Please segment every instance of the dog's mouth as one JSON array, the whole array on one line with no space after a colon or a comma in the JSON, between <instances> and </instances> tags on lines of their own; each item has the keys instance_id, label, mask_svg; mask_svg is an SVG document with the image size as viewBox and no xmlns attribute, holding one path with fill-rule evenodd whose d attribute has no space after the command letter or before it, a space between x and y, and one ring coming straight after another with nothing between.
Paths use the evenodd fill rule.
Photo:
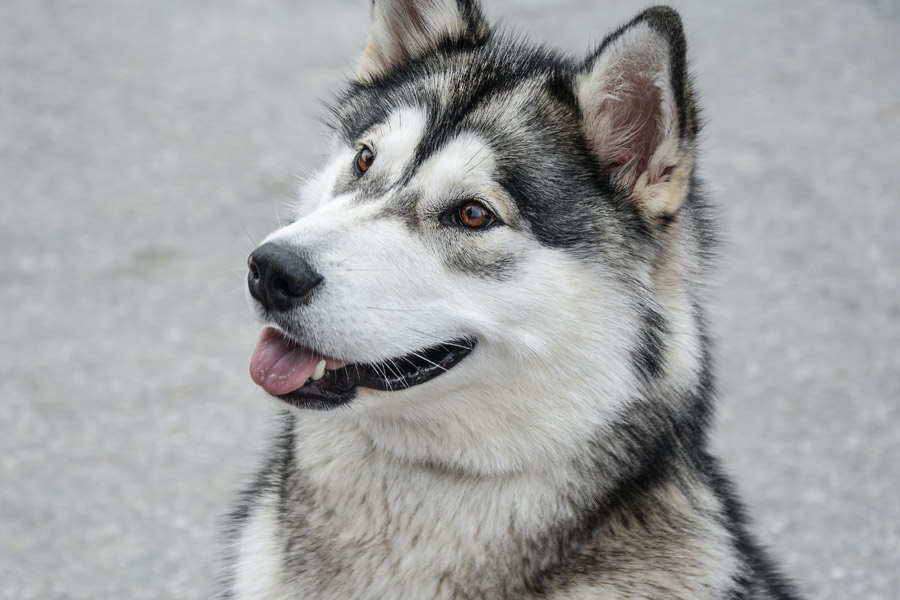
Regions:
<instances>
[{"instance_id":1,"label":"dog's mouth","mask_svg":"<svg viewBox=\"0 0 900 600\"><path fill-rule=\"evenodd\" d=\"M353 398L357 387L388 391L404 390L431 380L456 366L475 347L475 341L469 338L455 339L399 357L376 363L352 363L320 354L296 344L274 327L265 327L262 332L250 364L252 380L269 393L295 406L306 408L332 408L348 402Z\"/></svg>"}]
</instances>

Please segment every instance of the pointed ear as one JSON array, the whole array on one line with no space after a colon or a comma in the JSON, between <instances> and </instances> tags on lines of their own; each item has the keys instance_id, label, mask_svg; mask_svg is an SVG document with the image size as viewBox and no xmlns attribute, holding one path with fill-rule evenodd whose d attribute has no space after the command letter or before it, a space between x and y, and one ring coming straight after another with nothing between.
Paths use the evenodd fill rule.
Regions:
<instances>
[{"instance_id":1,"label":"pointed ear","mask_svg":"<svg viewBox=\"0 0 900 600\"><path fill-rule=\"evenodd\" d=\"M455 43L463 46L474 47L486 42L491 32L475 0L373 0L372 22L368 42L358 72L358 78L362 81L370 80L389 71L396 66L414 58L426 51L446 43Z\"/></svg>"},{"instance_id":2,"label":"pointed ear","mask_svg":"<svg viewBox=\"0 0 900 600\"><path fill-rule=\"evenodd\" d=\"M688 190L697 125L687 71L685 42L680 17L669 7L654 7L640 14L631 22L609 36L586 62L577 79L576 91L582 114L585 133L603 167L610 170L613 181L626 190L646 217L663 217L673 215L683 203Z\"/></svg>"}]
</instances>

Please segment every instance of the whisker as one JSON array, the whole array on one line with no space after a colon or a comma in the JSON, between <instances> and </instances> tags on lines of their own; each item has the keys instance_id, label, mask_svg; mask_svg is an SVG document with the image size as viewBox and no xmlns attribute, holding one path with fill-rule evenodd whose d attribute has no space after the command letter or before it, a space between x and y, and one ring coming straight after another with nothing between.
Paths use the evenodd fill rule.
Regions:
<instances>
[{"instance_id":1,"label":"whisker","mask_svg":"<svg viewBox=\"0 0 900 600\"><path fill-rule=\"evenodd\" d=\"M470 158L463 166L462 168L464 169L469 166L469 165L484 149L488 147L489 143L490 142L487 142L481 146Z\"/></svg>"},{"instance_id":2,"label":"whisker","mask_svg":"<svg viewBox=\"0 0 900 600\"><path fill-rule=\"evenodd\" d=\"M355 257L357 255L363 251L361 250L358 251L353 253L343 259L335 264L335 266L339 266L351 258Z\"/></svg>"},{"instance_id":3,"label":"whisker","mask_svg":"<svg viewBox=\"0 0 900 600\"><path fill-rule=\"evenodd\" d=\"M383 380L385 384L389 389L389 391L393 391L393 388L387 376L382 364L380 369L378 364L373 363L373 367L380 371L380 375Z\"/></svg>"},{"instance_id":4,"label":"whisker","mask_svg":"<svg viewBox=\"0 0 900 600\"><path fill-rule=\"evenodd\" d=\"M405 329L409 330L422 336L426 338L433 338L433 335L415 328L406 326ZM472 345L466 345L458 344L451 342L442 342L441 345L446 346L452 346L464 349L472 349Z\"/></svg>"},{"instance_id":5,"label":"whisker","mask_svg":"<svg viewBox=\"0 0 900 600\"><path fill-rule=\"evenodd\" d=\"M239 216L235 215L235 218L255 248L257 244L250 234L246 227L244 225Z\"/></svg>"},{"instance_id":6,"label":"whisker","mask_svg":"<svg viewBox=\"0 0 900 600\"><path fill-rule=\"evenodd\" d=\"M222 275L227 274L229 275L237 273L243 273L247 271L247 269L244 265L240 267L231 267L226 269L222 269L214 272L214 274L218 275Z\"/></svg>"},{"instance_id":7,"label":"whisker","mask_svg":"<svg viewBox=\"0 0 900 600\"><path fill-rule=\"evenodd\" d=\"M469 173L480 166L489 158L490 158L490 155L486 155L485 157L481 159L478 163L472 166L464 172L467 174Z\"/></svg>"},{"instance_id":8,"label":"whisker","mask_svg":"<svg viewBox=\"0 0 900 600\"><path fill-rule=\"evenodd\" d=\"M444 346L451 346L463 349L466 349L471 350L473 346L469 345L458 344L451 342L443 342L439 345Z\"/></svg>"},{"instance_id":9,"label":"whisker","mask_svg":"<svg viewBox=\"0 0 900 600\"><path fill-rule=\"evenodd\" d=\"M413 355L445 371L448 369L444 367L435 363L427 358L415 352L412 352Z\"/></svg>"},{"instance_id":10,"label":"whisker","mask_svg":"<svg viewBox=\"0 0 900 600\"><path fill-rule=\"evenodd\" d=\"M393 366L391 369L397 376L400 380L404 382L406 388L409 388L409 383L405 381L402 375L399 371L399 369L392 359L388 359L388 362Z\"/></svg>"}]
</instances>

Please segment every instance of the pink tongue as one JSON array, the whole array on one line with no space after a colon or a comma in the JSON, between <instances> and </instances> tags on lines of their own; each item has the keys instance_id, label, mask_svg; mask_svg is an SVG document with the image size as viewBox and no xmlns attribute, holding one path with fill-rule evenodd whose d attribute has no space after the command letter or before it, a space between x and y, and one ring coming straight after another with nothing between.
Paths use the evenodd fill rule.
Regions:
<instances>
[{"instance_id":1,"label":"pink tongue","mask_svg":"<svg viewBox=\"0 0 900 600\"><path fill-rule=\"evenodd\" d=\"M304 385L314 372L318 362L325 358L327 367L334 369L344 365L340 361L317 355L286 340L278 331L271 327L265 327L262 332L250 363L250 373L253 381L271 394L282 395L298 389Z\"/></svg>"}]
</instances>

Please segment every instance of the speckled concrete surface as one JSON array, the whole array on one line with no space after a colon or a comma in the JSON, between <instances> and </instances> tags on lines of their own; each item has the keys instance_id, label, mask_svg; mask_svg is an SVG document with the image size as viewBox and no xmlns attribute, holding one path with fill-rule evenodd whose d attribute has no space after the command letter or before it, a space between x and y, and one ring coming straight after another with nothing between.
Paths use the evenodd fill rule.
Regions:
<instances>
[{"instance_id":1,"label":"speckled concrete surface","mask_svg":"<svg viewBox=\"0 0 900 600\"><path fill-rule=\"evenodd\" d=\"M254 463L272 408L246 375L256 332L240 292L245 254L270 227L299 174L315 162L322 138L317 101L353 70L367 26L367 0L333 2L210 0L163 3L146 0L4 0L0 5L0 453L0 598L205 598L213 588L216 522L233 490ZM900 76L900 10L895 2L709 2L680 2L707 121L701 167L720 206L726 238L712 317L719 343L722 398L716 441L756 518L757 529L811 598L891 600L900 596L900 239ZM642 2L488 0L488 13L578 52L645 6Z\"/></svg>"}]
</instances>

